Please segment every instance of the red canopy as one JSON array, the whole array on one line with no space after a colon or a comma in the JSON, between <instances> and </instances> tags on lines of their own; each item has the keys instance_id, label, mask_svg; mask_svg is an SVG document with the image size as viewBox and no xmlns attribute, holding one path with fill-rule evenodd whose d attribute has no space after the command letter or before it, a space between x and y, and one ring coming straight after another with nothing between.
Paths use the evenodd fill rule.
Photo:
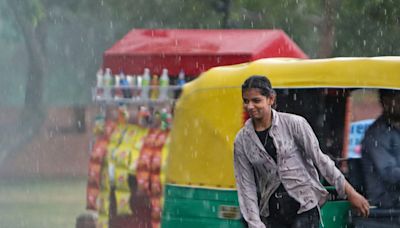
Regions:
<instances>
[{"instance_id":1,"label":"red canopy","mask_svg":"<svg viewBox=\"0 0 400 228\"><path fill-rule=\"evenodd\" d=\"M174 29L170 30L152 29L134 29L104 53L103 60L103 67L112 69L113 75L122 71L126 74L141 74L146 67L150 69L153 74L160 74L163 68L168 68L170 76L176 76L182 68L185 71L186 75L195 76L208 69L215 66L229 65L252 61L257 59L271 57L283 57L308 58L301 49L281 30L178 30Z\"/></svg>"}]
</instances>

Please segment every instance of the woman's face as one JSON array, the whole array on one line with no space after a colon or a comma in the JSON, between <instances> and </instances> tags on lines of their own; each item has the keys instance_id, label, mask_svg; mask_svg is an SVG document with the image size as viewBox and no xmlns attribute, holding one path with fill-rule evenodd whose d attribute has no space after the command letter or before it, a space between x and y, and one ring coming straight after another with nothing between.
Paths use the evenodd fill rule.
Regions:
<instances>
[{"instance_id":1,"label":"woman's face","mask_svg":"<svg viewBox=\"0 0 400 228\"><path fill-rule=\"evenodd\" d=\"M245 109L253 120L261 120L271 114L271 107L273 104L275 100L275 96L273 95L267 97L261 94L260 89L255 88L251 88L243 91L242 95L243 103Z\"/></svg>"}]
</instances>

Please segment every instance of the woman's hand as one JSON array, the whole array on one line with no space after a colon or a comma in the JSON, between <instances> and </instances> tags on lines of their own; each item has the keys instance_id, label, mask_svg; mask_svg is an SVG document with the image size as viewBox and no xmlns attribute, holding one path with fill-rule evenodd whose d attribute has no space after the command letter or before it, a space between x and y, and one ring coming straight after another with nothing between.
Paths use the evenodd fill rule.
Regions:
<instances>
[{"instance_id":1,"label":"woman's hand","mask_svg":"<svg viewBox=\"0 0 400 228\"><path fill-rule=\"evenodd\" d=\"M369 203L365 197L364 197L360 194L346 181L345 184L345 189L348 199L353 207L356 209L360 216L367 217L368 217L369 213L369 209L370 207Z\"/></svg>"},{"instance_id":2,"label":"woman's hand","mask_svg":"<svg viewBox=\"0 0 400 228\"><path fill-rule=\"evenodd\" d=\"M360 194L354 190L355 191L350 194L348 194L348 199L353 207L358 211L359 215L363 216L364 217L368 217L369 213L369 210L370 206L368 201Z\"/></svg>"}]
</instances>

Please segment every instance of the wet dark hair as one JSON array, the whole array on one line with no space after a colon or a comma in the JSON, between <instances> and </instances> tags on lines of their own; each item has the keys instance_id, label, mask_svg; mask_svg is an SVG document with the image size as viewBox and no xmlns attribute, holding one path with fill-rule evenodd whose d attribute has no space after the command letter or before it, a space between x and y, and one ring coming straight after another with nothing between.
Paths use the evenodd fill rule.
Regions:
<instances>
[{"instance_id":1,"label":"wet dark hair","mask_svg":"<svg viewBox=\"0 0 400 228\"><path fill-rule=\"evenodd\" d=\"M253 75L246 79L242 85L242 93L246 90L250 89L255 88L260 90L261 95L268 97L269 97L274 94L275 94L275 92L272 88L270 80L265 76L255 75Z\"/></svg>"},{"instance_id":2,"label":"wet dark hair","mask_svg":"<svg viewBox=\"0 0 400 228\"><path fill-rule=\"evenodd\" d=\"M393 99L396 95L400 94L400 91L398 90L384 89L380 89L379 92L379 98L381 105L382 103L382 106L385 101L385 99Z\"/></svg>"}]
</instances>

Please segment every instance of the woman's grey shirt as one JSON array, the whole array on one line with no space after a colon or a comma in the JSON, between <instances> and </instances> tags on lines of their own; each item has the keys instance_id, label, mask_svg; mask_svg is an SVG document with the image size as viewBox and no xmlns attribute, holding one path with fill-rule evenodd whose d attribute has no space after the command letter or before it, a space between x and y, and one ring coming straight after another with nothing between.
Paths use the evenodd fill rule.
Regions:
<instances>
[{"instance_id":1,"label":"woman's grey shirt","mask_svg":"<svg viewBox=\"0 0 400 228\"><path fill-rule=\"evenodd\" d=\"M343 175L335 166L334 162L320 150L318 140L309 124L303 117L291 114L283 113L272 110L273 114L272 123L269 133L276 148L277 156L277 162L269 155L257 136L251 119L247 120L244 127L237 134L234 145L234 168L239 200L240 208L244 218L248 223L249 227L253 228L266 227L261 221L260 216L268 217L269 213L268 202L272 194L279 186L282 183L289 195L300 203L300 208L298 214L313 208L318 205L322 206L326 200L328 193L320 183L318 174L315 165L321 174L330 184L335 186L340 198L346 198L344 189L345 179Z\"/></svg>"}]
</instances>

